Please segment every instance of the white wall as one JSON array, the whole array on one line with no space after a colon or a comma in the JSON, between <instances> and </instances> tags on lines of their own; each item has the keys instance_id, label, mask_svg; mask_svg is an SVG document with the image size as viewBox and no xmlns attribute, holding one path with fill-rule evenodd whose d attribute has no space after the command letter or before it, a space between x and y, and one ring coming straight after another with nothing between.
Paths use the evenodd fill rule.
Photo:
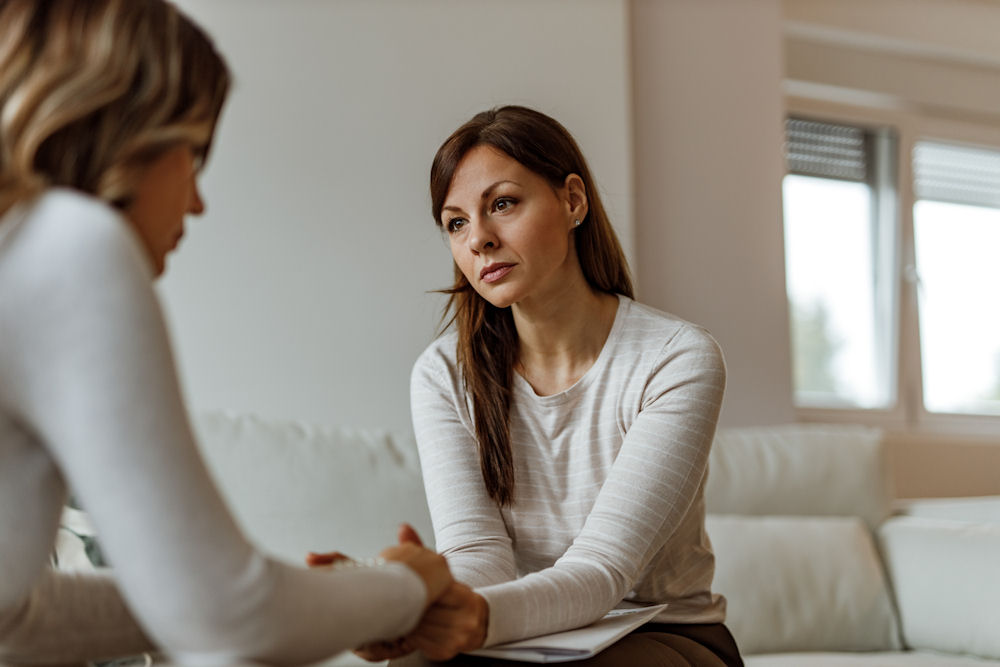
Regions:
<instances>
[{"instance_id":1,"label":"white wall","mask_svg":"<svg viewBox=\"0 0 1000 667\"><path fill-rule=\"evenodd\" d=\"M526 103L554 116L573 132L587 155L628 253L632 247L632 152L625 0L506 0L502 3L453 0L336 0L182 0L178 3L211 33L235 70L236 83L203 185L209 213L191 222L188 235L161 284L189 401L193 408L225 408L324 423L409 430L408 381L411 364L433 336L444 299L425 292L451 284L451 258L430 216L427 177L432 156L443 138L475 112L502 103Z\"/></svg>"},{"instance_id":2,"label":"white wall","mask_svg":"<svg viewBox=\"0 0 1000 667\"><path fill-rule=\"evenodd\" d=\"M998 63L993 4L969 0L551 0L177 0L214 35L236 71L237 82L204 184L210 212L192 223L188 237L161 284L191 405L196 408L230 408L324 423L408 430L407 384L410 365L433 334L443 299L425 291L451 282L450 256L430 219L426 180L430 159L442 139L475 111L508 101L533 105L565 122L586 151L636 271L640 299L709 327L724 347L731 375L722 420L727 425L793 421L780 208L783 42L789 49L791 78L821 83L825 94L840 93L886 76L867 67L848 73L843 48L819 77L816 58L845 41L863 50L929 63L933 57L969 71ZM905 439L895 434L889 443L901 490L906 495L987 493L1000 448ZM960 110L995 117L997 87L989 86ZM955 96L929 93L903 101L955 110ZM942 458L955 463L947 476L935 467Z\"/></svg>"},{"instance_id":3,"label":"white wall","mask_svg":"<svg viewBox=\"0 0 1000 667\"><path fill-rule=\"evenodd\" d=\"M780 193L784 170L781 14L779 0L670 0L633 0L631 20L635 110L637 257L641 300L707 327L721 343L727 361L729 380L721 421L726 425L766 424L793 421L787 302L785 292Z\"/></svg>"}]
</instances>

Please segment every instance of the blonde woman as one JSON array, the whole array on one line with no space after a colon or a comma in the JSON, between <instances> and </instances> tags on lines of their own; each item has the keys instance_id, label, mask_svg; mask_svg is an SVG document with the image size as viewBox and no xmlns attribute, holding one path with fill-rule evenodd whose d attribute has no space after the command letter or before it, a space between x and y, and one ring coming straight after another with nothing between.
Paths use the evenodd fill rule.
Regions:
<instances>
[{"instance_id":1,"label":"blonde woman","mask_svg":"<svg viewBox=\"0 0 1000 667\"><path fill-rule=\"evenodd\" d=\"M412 414L437 545L448 558L457 582L394 655L416 648L432 659L449 659L459 652L591 624L621 602L668 603L654 621L582 665L618 667L741 666L735 642L724 624L725 600L711 589L715 561L704 525L704 479L725 383L725 366L716 341L702 328L634 301L627 264L580 149L565 128L552 118L528 108L509 106L479 113L445 140L432 163L430 185L433 215L449 241L456 273L450 303L453 326L419 357L412 374ZM461 657L449 665L510 663ZM424 664L418 656L398 664Z\"/></svg>"},{"instance_id":2,"label":"blonde woman","mask_svg":"<svg viewBox=\"0 0 1000 667\"><path fill-rule=\"evenodd\" d=\"M170 347L152 284L183 233L183 217L205 209L196 185L229 84L229 71L205 34L166 1L147 0L0 0L0 568L0 662L55 664L110 658L159 648L184 662L216 664L242 660L280 664L308 663L363 643L407 633L451 581L444 559L411 543L388 549L382 565L313 572L280 564L255 551L234 523L199 458L177 384ZM68 575L45 568L68 487L73 489L92 515L115 574Z\"/></svg>"}]
</instances>

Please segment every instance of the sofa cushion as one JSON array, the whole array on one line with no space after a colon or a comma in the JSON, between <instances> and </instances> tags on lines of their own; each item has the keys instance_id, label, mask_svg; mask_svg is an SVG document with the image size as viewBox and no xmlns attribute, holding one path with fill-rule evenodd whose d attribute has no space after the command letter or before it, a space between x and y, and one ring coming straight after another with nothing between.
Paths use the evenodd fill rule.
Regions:
<instances>
[{"instance_id":1,"label":"sofa cushion","mask_svg":"<svg viewBox=\"0 0 1000 667\"><path fill-rule=\"evenodd\" d=\"M893 584L899 609L904 640L912 648L936 650L959 654L965 653L1000 661L1000 523L973 523L918 517L896 517L889 520L880 528L879 535L886 566Z\"/></svg>"},{"instance_id":2,"label":"sofa cushion","mask_svg":"<svg viewBox=\"0 0 1000 667\"><path fill-rule=\"evenodd\" d=\"M301 565L307 550L338 550L358 558L370 557L396 541L397 525L404 520L413 524L429 546L434 543L414 441L385 432L310 426L288 421L266 420L246 415L236 416L214 412L197 415L194 422L203 456L233 512L252 540L265 550L285 560Z\"/></svg>"},{"instance_id":3,"label":"sofa cushion","mask_svg":"<svg viewBox=\"0 0 1000 667\"><path fill-rule=\"evenodd\" d=\"M973 522L1000 523L1000 496L981 496L979 497L926 498L898 500L893 505L898 512L910 516L915 516Z\"/></svg>"},{"instance_id":4,"label":"sofa cushion","mask_svg":"<svg viewBox=\"0 0 1000 667\"><path fill-rule=\"evenodd\" d=\"M790 424L777 426L722 429L718 432L711 452L706 491L706 506L709 513L767 515L861 516L873 530L889 514L892 495L880 430L850 425Z\"/></svg>"},{"instance_id":5,"label":"sofa cushion","mask_svg":"<svg viewBox=\"0 0 1000 667\"><path fill-rule=\"evenodd\" d=\"M887 582L871 533L858 517L766 517L709 515L706 526L716 555L716 571L713 590L724 595L728 600L727 623L744 654L792 651L861 651L901 649L898 626Z\"/></svg>"},{"instance_id":6,"label":"sofa cushion","mask_svg":"<svg viewBox=\"0 0 1000 667\"><path fill-rule=\"evenodd\" d=\"M908 652L840 653L798 653L761 655L748 657L745 661L746 667L996 667L996 662L974 658L928 652Z\"/></svg>"}]
</instances>

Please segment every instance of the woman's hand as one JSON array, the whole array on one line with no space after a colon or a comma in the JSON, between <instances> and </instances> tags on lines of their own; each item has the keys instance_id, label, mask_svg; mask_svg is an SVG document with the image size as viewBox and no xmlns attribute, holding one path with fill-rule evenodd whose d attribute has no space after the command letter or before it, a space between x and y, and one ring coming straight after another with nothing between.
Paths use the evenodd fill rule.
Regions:
<instances>
[{"instance_id":1,"label":"woman's hand","mask_svg":"<svg viewBox=\"0 0 1000 667\"><path fill-rule=\"evenodd\" d=\"M408 524L403 523L400 527L398 534L399 544L381 551L380 557L386 560L400 562L411 568L424 582L427 592L427 598L426 605L431 605L454 583L447 562L443 556L424 547L422 542L415 530Z\"/></svg>"},{"instance_id":2,"label":"woman's hand","mask_svg":"<svg viewBox=\"0 0 1000 667\"><path fill-rule=\"evenodd\" d=\"M353 653L367 661L372 662L380 662L395 659L410 654L415 649L407 643L406 638L399 638L394 640L377 641L365 644L353 650Z\"/></svg>"},{"instance_id":3,"label":"woman's hand","mask_svg":"<svg viewBox=\"0 0 1000 667\"><path fill-rule=\"evenodd\" d=\"M380 662L397 658L411 653L414 649L407 644L403 637L392 640L374 641L356 648L353 652L360 657L371 662ZM320 568L333 566L338 562L352 559L338 550L333 552L308 552L305 561L310 568Z\"/></svg>"},{"instance_id":4,"label":"woman's hand","mask_svg":"<svg viewBox=\"0 0 1000 667\"><path fill-rule=\"evenodd\" d=\"M351 560L349 556L338 551L318 553L314 552L308 552L305 559L307 566L311 568L319 568L333 565L339 561L346 560Z\"/></svg>"},{"instance_id":5,"label":"woman's hand","mask_svg":"<svg viewBox=\"0 0 1000 667\"><path fill-rule=\"evenodd\" d=\"M428 607L418 626L409 636L392 640L371 642L355 649L355 654L368 661L376 662L398 658L420 649L430 660L448 660L461 652L474 650L481 647L485 641L488 619L488 606L485 600L468 587L453 580L443 557L425 548L415 530L407 523L399 528L399 545L385 549L381 554L382 558L402 563L413 569L424 582L428 593ZM331 566L342 560L350 560L345 554L336 551L321 553L309 552L305 562L311 567Z\"/></svg>"},{"instance_id":6,"label":"woman's hand","mask_svg":"<svg viewBox=\"0 0 1000 667\"><path fill-rule=\"evenodd\" d=\"M422 541L416 531L407 523L400 526L398 534L399 544L381 551L380 557L385 560L399 562L407 566L421 578L427 592L425 608L430 605L442 595L453 582L452 577L445 558L439 554L424 547ZM308 567L315 568L334 566L339 562L352 559L338 550L331 552L309 552L305 560Z\"/></svg>"},{"instance_id":7,"label":"woman's hand","mask_svg":"<svg viewBox=\"0 0 1000 667\"><path fill-rule=\"evenodd\" d=\"M483 597L464 584L454 582L436 602L428 609L417 628L405 640L410 647L421 651L430 660L438 661L451 659L458 653L478 649L484 644L487 631L489 610L488 605Z\"/></svg>"}]
</instances>

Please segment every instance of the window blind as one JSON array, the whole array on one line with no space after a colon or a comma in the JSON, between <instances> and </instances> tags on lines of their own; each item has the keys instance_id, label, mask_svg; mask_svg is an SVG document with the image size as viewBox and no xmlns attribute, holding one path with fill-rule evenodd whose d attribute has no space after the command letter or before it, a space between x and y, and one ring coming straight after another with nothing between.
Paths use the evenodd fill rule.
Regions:
<instances>
[{"instance_id":1,"label":"window blind","mask_svg":"<svg viewBox=\"0 0 1000 667\"><path fill-rule=\"evenodd\" d=\"M785 154L789 173L826 178L865 182L869 180L871 142L869 134L864 128L788 117L786 124Z\"/></svg>"},{"instance_id":2,"label":"window blind","mask_svg":"<svg viewBox=\"0 0 1000 667\"><path fill-rule=\"evenodd\" d=\"M1000 151L987 149L926 141L916 143L913 154L914 186L917 199L932 200L985 207L1000 208Z\"/></svg>"}]
</instances>

